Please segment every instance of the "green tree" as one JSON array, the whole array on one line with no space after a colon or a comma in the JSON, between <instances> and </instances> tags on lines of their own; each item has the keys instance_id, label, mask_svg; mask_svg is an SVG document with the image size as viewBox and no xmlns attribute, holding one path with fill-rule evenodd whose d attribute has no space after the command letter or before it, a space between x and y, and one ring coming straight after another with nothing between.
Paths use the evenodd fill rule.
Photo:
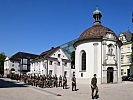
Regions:
<instances>
[{"instance_id":1,"label":"green tree","mask_svg":"<svg viewBox=\"0 0 133 100\"><path fill-rule=\"evenodd\" d=\"M71 68L74 69L75 67L75 52L74 50L71 54Z\"/></svg>"},{"instance_id":2,"label":"green tree","mask_svg":"<svg viewBox=\"0 0 133 100\"><path fill-rule=\"evenodd\" d=\"M6 57L5 53L0 53L0 74L2 74L3 76L4 72L4 61L6 58Z\"/></svg>"}]
</instances>

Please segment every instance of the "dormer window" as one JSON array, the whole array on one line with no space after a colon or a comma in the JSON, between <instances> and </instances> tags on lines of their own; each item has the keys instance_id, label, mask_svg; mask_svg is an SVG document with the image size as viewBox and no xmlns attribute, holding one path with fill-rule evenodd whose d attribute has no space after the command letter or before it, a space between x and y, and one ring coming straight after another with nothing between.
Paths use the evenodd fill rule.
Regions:
<instances>
[{"instance_id":1,"label":"dormer window","mask_svg":"<svg viewBox=\"0 0 133 100\"><path fill-rule=\"evenodd\" d=\"M58 62L58 66L60 66L60 62Z\"/></svg>"},{"instance_id":2,"label":"dormer window","mask_svg":"<svg viewBox=\"0 0 133 100\"><path fill-rule=\"evenodd\" d=\"M49 65L52 65L53 61L51 61L50 60Z\"/></svg>"},{"instance_id":3,"label":"dormer window","mask_svg":"<svg viewBox=\"0 0 133 100\"><path fill-rule=\"evenodd\" d=\"M62 57L61 56L61 54L58 54L58 58Z\"/></svg>"},{"instance_id":4,"label":"dormer window","mask_svg":"<svg viewBox=\"0 0 133 100\"><path fill-rule=\"evenodd\" d=\"M67 66L67 62L64 62L64 66Z\"/></svg>"}]
</instances>

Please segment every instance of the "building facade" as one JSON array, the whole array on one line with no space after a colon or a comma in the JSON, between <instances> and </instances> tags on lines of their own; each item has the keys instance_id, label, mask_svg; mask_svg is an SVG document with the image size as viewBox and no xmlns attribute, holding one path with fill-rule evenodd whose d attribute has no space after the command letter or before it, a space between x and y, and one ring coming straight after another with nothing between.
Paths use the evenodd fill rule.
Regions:
<instances>
[{"instance_id":1,"label":"building facade","mask_svg":"<svg viewBox=\"0 0 133 100\"><path fill-rule=\"evenodd\" d=\"M75 43L74 45L76 49L75 54L75 74L79 83L91 83L91 79L95 73L96 75L97 73L98 84L107 83L117 83L121 82L121 59L120 48L122 43L121 43L115 33L110 29L101 25L101 21L102 13L97 9L93 12L93 16L95 20L93 26L87 29L83 32Z\"/></svg>"},{"instance_id":2,"label":"building facade","mask_svg":"<svg viewBox=\"0 0 133 100\"><path fill-rule=\"evenodd\" d=\"M132 37L132 33L129 31L125 32L124 32L120 34L119 35L119 40L121 40L123 44L121 47L121 75L124 76L128 76L128 77L133 74L131 70L132 68L131 69L132 61L131 55L132 53L132 43L131 39Z\"/></svg>"},{"instance_id":3,"label":"building facade","mask_svg":"<svg viewBox=\"0 0 133 100\"><path fill-rule=\"evenodd\" d=\"M10 73L15 74L22 74L26 73L30 71L30 61L36 58L38 55L27 53L23 52L19 52L13 55L13 56L9 58L9 57L6 58L4 62L4 76L7 76L7 74L12 74Z\"/></svg>"},{"instance_id":4,"label":"building facade","mask_svg":"<svg viewBox=\"0 0 133 100\"><path fill-rule=\"evenodd\" d=\"M18 74L20 69L19 64L20 66L20 62L16 60L15 61L11 60L10 61L10 57L6 57L5 61L4 62L4 75L6 78L8 74L13 73Z\"/></svg>"},{"instance_id":5,"label":"building facade","mask_svg":"<svg viewBox=\"0 0 133 100\"><path fill-rule=\"evenodd\" d=\"M71 76L73 72L71 72L71 62L69 58L68 58L64 52L60 47L55 47L57 48L51 48L51 49L40 54L40 56L35 59L31 62L31 71L29 71L33 74L40 75L54 75L56 74L58 78L61 75L62 76L66 75L66 77L71 77Z\"/></svg>"}]
</instances>

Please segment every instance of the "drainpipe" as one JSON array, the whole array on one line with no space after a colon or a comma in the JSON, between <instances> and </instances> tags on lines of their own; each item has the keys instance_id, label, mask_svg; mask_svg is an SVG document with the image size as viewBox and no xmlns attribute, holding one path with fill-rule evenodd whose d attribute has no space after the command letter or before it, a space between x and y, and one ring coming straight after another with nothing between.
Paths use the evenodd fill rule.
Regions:
<instances>
[{"instance_id":1,"label":"drainpipe","mask_svg":"<svg viewBox=\"0 0 133 100\"><path fill-rule=\"evenodd\" d=\"M101 42L101 85L102 83L102 45L103 47L102 43L102 39Z\"/></svg>"},{"instance_id":2,"label":"drainpipe","mask_svg":"<svg viewBox=\"0 0 133 100\"><path fill-rule=\"evenodd\" d=\"M46 59L47 61L47 76L48 74L48 59Z\"/></svg>"}]
</instances>

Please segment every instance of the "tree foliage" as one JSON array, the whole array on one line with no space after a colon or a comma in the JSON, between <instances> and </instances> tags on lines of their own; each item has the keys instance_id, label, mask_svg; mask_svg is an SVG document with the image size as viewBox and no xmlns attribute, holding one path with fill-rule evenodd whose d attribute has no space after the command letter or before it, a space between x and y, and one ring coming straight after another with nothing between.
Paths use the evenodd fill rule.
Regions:
<instances>
[{"instance_id":1,"label":"tree foliage","mask_svg":"<svg viewBox=\"0 0 133 100\"><path fill-rule=\"evenodd\" d=\"M0 74L4 74L4 60L6 59L6 55L4 53L0 53Z\"/></svg>"}]
</instances>

